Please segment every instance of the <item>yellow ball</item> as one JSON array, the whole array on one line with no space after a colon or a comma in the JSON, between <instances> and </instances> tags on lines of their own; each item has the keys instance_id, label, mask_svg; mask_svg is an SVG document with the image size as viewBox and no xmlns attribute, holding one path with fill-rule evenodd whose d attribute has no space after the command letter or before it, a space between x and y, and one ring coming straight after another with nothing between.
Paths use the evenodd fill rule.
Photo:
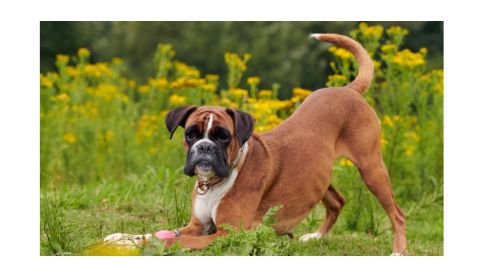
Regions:
<instances>
[{"instance_id":1,"label":"yellow ball","mask_svg":"<svg viewBox=\"0 0 480 280\"><path fill-rule=\"evenodd\" d=\"M139 250L133 245L124 245L108 243L102 243L89 247L82 255L89 256L139 256Z\"/></svg>"}]
</instances>

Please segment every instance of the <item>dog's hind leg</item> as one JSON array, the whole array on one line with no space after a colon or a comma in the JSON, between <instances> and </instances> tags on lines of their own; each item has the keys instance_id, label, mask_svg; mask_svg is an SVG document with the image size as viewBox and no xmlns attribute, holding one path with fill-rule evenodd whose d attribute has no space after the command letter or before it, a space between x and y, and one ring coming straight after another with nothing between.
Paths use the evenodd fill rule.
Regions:
<instances>
[{"instance_id":1,"label":"dog's hind leg","mask_svg":"<svg viewBox=\"0 0 480 280\"><path fill-rule=\"evenodd\" d=\"M402 211L395 201L389 174L382 157L381 142L381 130L380 123L373 109L369 107L366 102L352 102L350 110L350 115L340 138L336 145L336 151L353 161L358 168L364 182L383 207L391 222L394 234L393 251L393 255L402 255L407 253L406 226L405 217Z\"/></svg>"},{"instance_id":2,"label":"dog's hind leg","mask_svg":"<svg viewBox=\"0 0 480 280\"><path fill-rule=\"evenodd\" d=\"M386 212L392 224L394 234L393 255L403 255L407 254L406 226L405 217L402 211L395 201L388 172L381 156L380 150L379 151L366 158L360 158L358 162L358 167L364 181L368 188L376 197Z\"/></svg>"},{"instance_id":3,"label":"dog's hind leg","mask_svg":"<svg viewBox=\"0 0 480 280\"><path fill-rule=\"evenodd\" d=\"M327 234L335 223L345 203L345 198L330 184L326 193L322 201L325 207L326 211L326 217L324 222L320 228L319 231L322 236Z\"/></svg>"},{"instance_id":4,"label":"dog's hind leg","mask_svg":"<svg viewBox=\"0 0 480 280\"><path fill-rule=\"evenodd\" d=\"M317 239L327 234L335 223L345 203L345 198L330 184L322 200L326 210L326 215L325 220L317 232L304 235L299 239L302 241L307 241L311 239Z\"/></svg>"}]
</instances>

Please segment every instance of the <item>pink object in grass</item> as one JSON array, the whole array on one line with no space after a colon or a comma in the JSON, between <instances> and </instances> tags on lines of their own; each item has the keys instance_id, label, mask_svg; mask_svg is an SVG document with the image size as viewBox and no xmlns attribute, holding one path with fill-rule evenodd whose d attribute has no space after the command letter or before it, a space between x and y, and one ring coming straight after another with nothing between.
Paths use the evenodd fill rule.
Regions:
<instances>
[{"instance_id":1,"label":"pink object in grass","mask_svg":"<svg viewBox=\"0 0 480 280\"><path fill-rule=\"evenodd\" d=\"M159 239L168 239L176 237L175 233L172 232L167 230L162 230L155 233L155 237Z\"/></svg>"}]
</instances>

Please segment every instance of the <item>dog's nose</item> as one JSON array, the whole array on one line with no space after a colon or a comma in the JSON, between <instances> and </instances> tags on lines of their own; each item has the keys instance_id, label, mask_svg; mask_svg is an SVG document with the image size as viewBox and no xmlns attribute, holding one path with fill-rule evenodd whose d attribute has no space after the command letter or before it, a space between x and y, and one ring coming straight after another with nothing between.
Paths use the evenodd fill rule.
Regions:
<instances>
[{"instance_id":1,"label":"dog's nose","mask_svg":"<svg viewBox=\"0 0 480 280\"><path fill-rule=\"evenodd\" d=\"M212 151L212 146L211 144L207 142L202 142L204 143L199 143L197 147L197 150L200 152L207 153Z\"/></svg>"}]
</instances>

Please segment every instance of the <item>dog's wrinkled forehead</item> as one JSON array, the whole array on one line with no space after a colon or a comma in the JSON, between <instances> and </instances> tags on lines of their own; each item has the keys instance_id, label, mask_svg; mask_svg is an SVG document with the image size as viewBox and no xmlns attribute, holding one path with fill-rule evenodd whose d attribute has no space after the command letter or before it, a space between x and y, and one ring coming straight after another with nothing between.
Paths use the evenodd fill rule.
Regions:
<instances>
[{"instance_id":1,"label":"dog's wrinkled forehead","mask_svg":"<svg viewBox=\"0 0 480 280\"><path fill-rule=\"evenodd\" d=\"M202 132L212 129L218 126L226 128L230 133L234 134L234 126L232 118L228 115L223 107L205 106L197 109L188 119L186 123L185 128L187 128L193 125L197 125Z\"/></svg>"}]
</instances>

